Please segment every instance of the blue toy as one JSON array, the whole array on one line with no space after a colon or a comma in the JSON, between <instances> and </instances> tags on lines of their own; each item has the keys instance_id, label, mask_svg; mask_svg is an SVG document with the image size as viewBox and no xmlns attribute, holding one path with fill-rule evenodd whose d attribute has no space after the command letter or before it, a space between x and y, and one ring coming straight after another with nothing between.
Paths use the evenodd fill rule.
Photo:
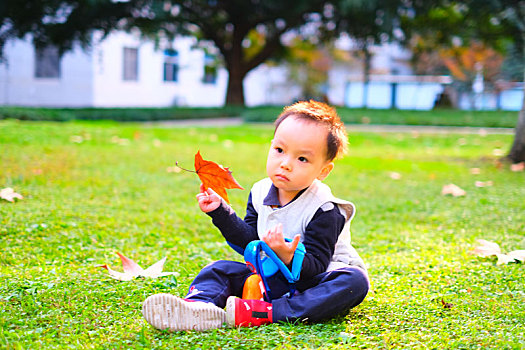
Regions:
<instances>
[{"instance_id":1,"label":"blue toy","mask_svg":"<svg viewBox=\"0 0 525 350\"><path fill-rule=\"evenodd\" d=\"M279 271L282 273L290 285L289 297L293 297L296 290L295 284L299 279L303 261L306 251L303 244L299 243L295 251L292 262L291 271L265 242L261 240L256 240L249 243L246 247L243 253L246 262L249 267L255 270L254 272L260 276L264 285L265 293L264 298L269 302L273 299L270 288L268 284L267 279ZM292 241L286 238L286 241L290 242Z\"/></svg>"}]
</instances>

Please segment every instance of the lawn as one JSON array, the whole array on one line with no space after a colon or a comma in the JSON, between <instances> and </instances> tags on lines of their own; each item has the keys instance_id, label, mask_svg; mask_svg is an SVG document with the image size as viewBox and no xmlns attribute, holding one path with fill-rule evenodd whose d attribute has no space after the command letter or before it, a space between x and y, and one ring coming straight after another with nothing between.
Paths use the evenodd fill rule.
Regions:
<instances>
[{"instance_id":1,"label":"lawn","mask_svg":"<svg viewBox=\"0 0 525 350\"><path fill-rule=\"evenodd\" d=\"M223 128L157 128L112 122L25 122L9 120L0 122L0 188L12 187L25 198L14 203L0 200L0 348L13 349L62 348L272 349L277 348L469 348L525 349L525 268L522 264L496 265L495 259L474 257L468 253L480 237L499 243L504 252L525 248L525 172L511 172L507 165L500 166L496 159L511 145L511 135L419 135L415 133L357 133L350 135L350 155L336 163L335 171L326 180L337 196L354 201L358 210L352 226L353 243L369 267L373 288L365 302L346 315L318 324L274 324L254 329L220 329L202 333L188 332L169 333L156 331L143 320L140 310L143 300L152 293L165 292L183 296L192 279L205 264L220 259L240 259L225 243L207 216L201 213L194 198L200 184L195 173L173 172L174 162L191 169L194 155L199 148L204 158L229 166L237 180L247 189L265 174L266 150L273 131L268 125L247 125ZM120 282L112 279L97 265L106 263L120 271L117 250L145 267L167 256L165 271L176 271L178 276ZM248 190L230 190L229 195L233 207L243 216ZM467 191L464 197L441 196L441 188L451 182ZM492 187L475 187L475 181L493 181ZM472 174L472 168L479 168L479 174Z\"/></svg>"}]
</instances>

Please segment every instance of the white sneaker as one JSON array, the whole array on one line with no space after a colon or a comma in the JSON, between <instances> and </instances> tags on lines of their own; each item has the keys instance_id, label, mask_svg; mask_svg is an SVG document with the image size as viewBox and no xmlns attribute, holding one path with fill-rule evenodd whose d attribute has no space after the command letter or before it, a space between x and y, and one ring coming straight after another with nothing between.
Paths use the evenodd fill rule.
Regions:
<instances>
[{"instance_id":1,"label":"white sneaker","mask_svg":"<svg viewBox=\"0 0 525 350\"><path fill-rule=\"evenodd\" d=\"M162 293L150 296L144 301L142 311L143 316L149 324L158 329L163 330L168 329L171 331L178 331L191 330L202 331L222 327L226 320L226 312L222 309L213 304L199 301L187 301L178 297L168 294Z\"/></svg>"}]
</instances>

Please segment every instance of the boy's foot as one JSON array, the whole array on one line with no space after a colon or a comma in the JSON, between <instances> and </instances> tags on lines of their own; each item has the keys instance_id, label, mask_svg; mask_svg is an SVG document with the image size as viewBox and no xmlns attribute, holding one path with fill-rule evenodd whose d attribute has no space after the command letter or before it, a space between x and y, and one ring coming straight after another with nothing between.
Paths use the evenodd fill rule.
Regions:
<instances>
[{"instance_id":1,"label":"boy's foot","mask_svg":"<svg viewBox=\"0 0 525 350\"><path fill-rule=\"evenodd\" d=\"M226 322L228 326L232 327L236 326L241 327L248 327L259 326L265 324L272 323L272 304L264 301L257 300L241 299L237 297L231 296L227 299L226 312Z\"/></svg>"},{"instance_id":2,"label":"boy's foot","mask_svg":"<svg viewBox=\"0 0 525 350\"><path fill-rule=\"evenodd\" d=\"M158 329L163 330L168 329L172 331L194 330L199 331L222 327L226 317L225 311L213 304L199 301L188 301L169 294L160 293L150 296L144 301L142 311L144 317L149 324Z\"/></svg>"}]
</instances>

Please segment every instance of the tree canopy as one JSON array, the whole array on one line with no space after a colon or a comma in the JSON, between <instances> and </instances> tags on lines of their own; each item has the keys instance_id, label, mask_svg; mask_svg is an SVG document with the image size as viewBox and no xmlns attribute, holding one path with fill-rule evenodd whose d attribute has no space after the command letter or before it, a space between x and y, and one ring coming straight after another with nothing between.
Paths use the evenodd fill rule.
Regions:
<instances>
[{"instance_id":1,"label":"tree canopy","mask_svg":"<svg viewBox=\"0 0 525 350\"><path fill-rule=\"evenodd\" d=\"M402 17L401 27L409 40L419 36L426 47L432 50L439 46L446 47L470 46L474 42L480 42L499 51L513 54L521 64L516 64L515 69L521 72L524 96L518 119L515 138L508 157L513 163L525 162L525 0L459 0L453 1L441 0L429 2L413 0L406 16Z\"/></svg>"},{"instance_id":2,"label":"tree canopy","mask_svg":"<svg viewBox=\"0 0 525 350\"><path fill-rule=\"evenodd\" d=\"M107 35L114 29L129 30L138 28L144 36L157 37L161 35L173 38L176 34L191 34L200 40L212 42L220 52L229 75L226 104L237 105L244 105L243 80L247 73L268 59L278 54L283 47L282 36L293 31L306 35L319 36L323 35L322 24L330 22L333 12L331 4L323 0L145 0L50 0L30 1L4 0L0 6L0 51L8 40L15 38L21 38L30 33L36 46L42 46L50 43L59 47L62 52L69 50L76 41L89 46L93 31L98 30Z\"/></svg>"}]
</instances>

